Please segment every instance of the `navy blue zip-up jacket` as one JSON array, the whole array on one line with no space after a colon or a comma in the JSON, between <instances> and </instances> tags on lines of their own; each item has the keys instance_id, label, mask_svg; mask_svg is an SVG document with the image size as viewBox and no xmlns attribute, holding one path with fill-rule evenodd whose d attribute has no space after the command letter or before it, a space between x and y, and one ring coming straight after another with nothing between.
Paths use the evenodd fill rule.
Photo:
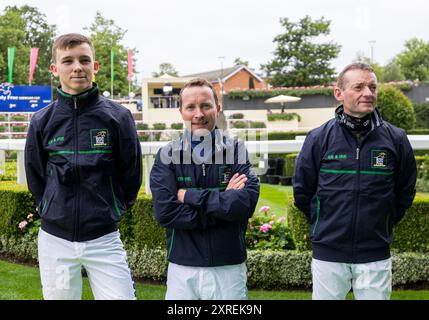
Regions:
<instances>
[{"instance_id":1,"label":"navy blue zip-up jacket","mask_svg":"<svg viewBox=\"0 0 429 320\"><path fill-rule=\"evenodd\" d=\"M132 116L129 110L99 95L99 89L95 86L81 95L71 96L58 89L58 100L45 108L35 113L31 120L25 147L25 163L28 187L36 200L43 230L53 235L69 241L86 241L95 239L118 229L118 223L127 210L134 204L141 182L142 169L141 158L141 150Z\"/></svg>"},{"instance_id":2,"label":"navy blue zip-up jacket","mask_svg":"<svg viewBox=\"0 0 429 320\"><path fill-rule=\"evenodd\" d=\"M254 212L259 196L259 182L251 167L244 144L223 136L216 130L212 151L199 163L198 157L191 157L191 145L189 132L185 131L183 139L179 139L170 143L159 151L152 169L150 183L156 220L162 226L166 228L167 240L167 256L169 261L181 265L206 267L239 264L247 259L246 251L245 236L248 220ZM245 174L248 179L243 189L225 191L230 179L236 173ZM180 189L186 189L184 203L178 201L176 192ZM196 155L200 153L197 146L194 150Z\"/></svg>"},{"instance_id":3,"label":"navy blue zip-up jacket","mask_svg":"<svg viewBox=\"0 0 429 320\"><path fill-rule=\"evenodd\" d=\"M293 184L295 204L306 216L310 224L310 232L314 258L325 261L349 263L365 263L389 258L393 225L399 222L412 204L415 195L416 165L413 151L404 130L398 128L383 120L376 109L372 114L372 128L360 143L351 131L341 124L338 117L311 131L307 136L302 149L296 161ZM342 106L336 109L336 114L342 112Z\"/></svg>"}]
</instances>

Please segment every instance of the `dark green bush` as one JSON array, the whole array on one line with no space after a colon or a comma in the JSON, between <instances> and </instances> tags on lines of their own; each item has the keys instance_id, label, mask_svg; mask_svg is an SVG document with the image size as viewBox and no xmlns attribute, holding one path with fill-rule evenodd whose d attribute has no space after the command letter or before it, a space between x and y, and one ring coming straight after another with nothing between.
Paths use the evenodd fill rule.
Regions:
<instances>
[{"instance_id":1,"label":"dark green bush","mask_svg":"<svg viewBox=\"0 0 429 320\"><path fill-rule=\"evenodd\" d=\"M253 121L251 122L250 123L250 128L266 128L266 126L265 122L259 121Z\"/></svg>"},{"instance_id":2,"label":"dark green bush","mask_svg":"<svg viewBox=\"0 0 429 320\"><path fill-rule=\"evenodd\" d=\"M149 129L149 125L145 123L137 123L136 125L136 129L139 130L147 130Z\"/></svg>"},{"instance_id":3,"label":"dark green bush","mask_svg":"<svg viewBox=\"0 0 429 320\"><path fill-rule=\"evenodd\" d=\"M292 154L287 154L285 160L285 175L288 176L293 176L295 164L296 158L298 155L298 153L290 153Z\"/></svg>"},{"instance_id":4,"label":"dark green bush","mask_svg":"<svg viewBox=\"0 0 429 320\"><path fill-rule=\"evenodd\" d=\"M267 115L268 122L269 121L279 121L281 120L286 121L290 121L294 119L296 119L301 122L301 118L299 114L295 113L281 113L279 114L273 114Z\"/></svg>"},{"instance_id":5,"label":"dark green bush","mask_svg":"<svg viewBox=\"0 0 429 320\"><path fill-rule=\"evenodd\" d=\"M242 113L235 113L231 115L230 118L233 119L244 119L244 114Z\"/></svg>"},{"instance_id":6,"label":"dark green bush","mask_svg":"<svg viewBox=\"0 0 429 320\"><path fill-rule=\"evenodd\" d=\"M391 248L398 251L403 252L407 251L414 252L429 252L429 198L424 198L421 196L417 195L411 208L406 213L404 217L393 229L393 240ZM297 250L311 250L311 246L309 226L304 216L293 204L293 198L287 199L288 218Z\"/></svg>"},{"instance_id":7,"label":"dark green bush","mask_svg":"<svg viewBox=\"0 0 429 320\"><path fill-rule=\"evenodd\" d=\"M415 104L413 105L416 116L416 128L424 128L428 130L429 133L429 102L422 102L424 103Z\"/></svg>"},{"instance_id":8,"label":"dark green bush","mask_svg":"<svg viewBox=\"0 0 429 320\"><path fill-rule=\"evenodd\" d=\"M303 136L307 135L307 131L290 131L286 132L269 132L268 135L268 139L271 140L294 140L296 136Z\"/></svg>"},{"instance_id":9,"label":"dark green bush","mask_svg":"<svg viewBox=\"0 0 429 320\"><path fill-rule=\"evenodd\" d=\"M419 128L414 128L416 129L411 129L407 130L407 134L412 135L429 135L429 129Z\"/></svg>"},{"instance_id":10,"label":"dark green bush","mask_svg":"<svg viewBox=\"0 0 429 320\"><path fill-rule=\"evenodd\" d=\"M153 125L153 129L156 130L165 130L166 128L166 124L164 123L154 123Z\"/></svg>"},{"instance_id":11,"label":"dark green bush","mask_svg":"<svg viewBox=\"0 0 429 320\"><path fill-rule=\"evenodd\" d=\"M26 126L12 126L12 132L25 132L26 130Z\"/></svg>"},{"instance_id":12,"label":"dark green bush","mask_svg":"<svg viewBox=\"0 0 429 320\"><path fill-rule=\"evenodd\" d=\"M18 185L14 182L2 181L0 185L0 235L13 236L22 236L22 233L18 227L18 224L25 219L29 213L35 214L36 210L35 200L25 186Z\"/></svg>"},{"instance_id":13,"label":"dark green bush","mask_svg":"<svg viewBox=\"0 0 429 320\"><path fill-rule=\"evenodd\" d=\"M172 123L171 125L171 129L180 130L184 129L183 128L183 123Z\"/></svg>"},{"instance_id":14,"label":"dark green bush","mask_svg":"<svg viewBox=\"0 0 429 320\"><path fill-rule=\"evenodd\" d=\"M242 129L247 128L247 125L245 121L236 121L232 122L232 127L235 128Z\"/></svg>"},{"instance_id":15,"label":"dark green bush","mask_svg":"<svg viewBox=\"0 0 429 320\"><path fill-rule=\"evenodd\" d=\"M378 99L377 106L382 115L383 119L387 121L396 126L405 130L414 129L416 122L416 118L413 106L411 100L403 93L399 89L389 86L380 86L378 93Z\"/></svg>"},{"instance_id":16,"label":"dark green bush","mask_svg":"<svg viewBox=\"0 0 429 320\"><path fill-rule=\"evenodd\" d=\"M12 121L25 121L27 120L25 116L17 115L13 115L11 118Z\"/></svg>"}]
</instances>

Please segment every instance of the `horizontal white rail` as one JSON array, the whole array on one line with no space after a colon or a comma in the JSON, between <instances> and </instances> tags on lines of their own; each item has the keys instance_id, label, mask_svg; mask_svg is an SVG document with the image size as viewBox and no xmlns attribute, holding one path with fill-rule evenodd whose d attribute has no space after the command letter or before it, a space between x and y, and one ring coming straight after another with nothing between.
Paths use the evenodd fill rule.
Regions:
<instances>
[{"instance_id":1,"label":"horizontal white rail","mask_svg":"<svg viewBox=\"0 0 429 320\"><path fill-rule=\"evenodd\" d=\"M304 142L305 136L297 136L295 140L288 140L256 141L246 141L245 143L249 154L263 154L265 159L269 153L291 153L300 151ZM17 151L17 166L18 170L17 175L17 182L20 184L26 184L24 157L25 139L0 139L0 171L4 171L5 161L5 150ZM158 150L168 143L168 141L157 141L155 142L141 142L142 155L144 158L146 166L145 167L145 187L146 193L150 193L149 182L150 171L152 167L155 155L157 154ZM429 135L408 135L408 138L414 150L429 150Z\"/></svg>"}]
</instances>

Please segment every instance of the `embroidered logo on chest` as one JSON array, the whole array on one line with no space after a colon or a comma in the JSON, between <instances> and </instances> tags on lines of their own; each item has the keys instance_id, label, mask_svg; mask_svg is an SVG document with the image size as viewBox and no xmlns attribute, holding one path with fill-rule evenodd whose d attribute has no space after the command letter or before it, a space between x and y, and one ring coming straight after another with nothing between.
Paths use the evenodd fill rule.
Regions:
<instances>
[{"instance_id":1,"label":"embroidered logo on chest","mask_svg":"<svg viewBox=\"0 0 429 320\"><path fill-rule=\"evenodd\" d=\"M385 150L371 150L371 167L373 168L377 168L382 169L387 167L388 161L388 152Z\"/></svg>"},{"instance_id":2,"label":"embroidered logo on chest","mask_svg":"<svg viewBox=\"0 0 429 320\"><path fill-rule=\"evenodd\" d=\"M228 185L229 182L231 178L232 167L229 165L222 165L224 166L219 166L219 184L222 185Z\"/></svg>"},{"instance_id":3,"label":"embroidered logo on chest","mask_svg":"<svg viewBox=\"0 0 429 320\"><path fill-rule=\"evenodd\" d=\"M91 148L104 148L110 146L110 137L108 129L92 129L90 130Z\"/></svg>"}]
</instances>

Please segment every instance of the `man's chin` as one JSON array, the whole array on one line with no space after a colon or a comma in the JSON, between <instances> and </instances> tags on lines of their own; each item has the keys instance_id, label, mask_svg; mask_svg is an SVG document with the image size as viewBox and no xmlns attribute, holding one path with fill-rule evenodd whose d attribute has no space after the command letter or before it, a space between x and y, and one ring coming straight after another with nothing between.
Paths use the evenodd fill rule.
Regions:
<instances>
[{"instance_id":1,"label":"man's chin","mask_svg":"<svg viewBox=\"0 0 429 320\"><path fill-rule=\"evenodd\" d=\"M192 134L196 136L205 136L210 134L211 130L206 126L202 127L203 126L200 126L196 127L192 127Z\"/></svg>"}]
</instances>

